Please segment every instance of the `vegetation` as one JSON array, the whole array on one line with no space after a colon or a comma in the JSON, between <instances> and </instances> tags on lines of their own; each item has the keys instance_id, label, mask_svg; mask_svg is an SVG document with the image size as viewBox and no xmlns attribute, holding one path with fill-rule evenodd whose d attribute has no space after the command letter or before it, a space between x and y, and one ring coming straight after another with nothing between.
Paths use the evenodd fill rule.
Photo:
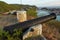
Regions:
<instances>
[{"instance_id":1,"label":"vegetation","mask_svg":"<svg viewBox=\"0 0 60 40\"><path fill-rule=\"evenodd\" d=\"M8 12L14 10L21 10L22 8L26 10L28 14L28 15L32 16L36 16L36 6L25 5L17 4L8 4L4 2L0 1L0 13Z\"/></svg>"},{"instance_id":2,"label":"vegetation","mask_svg":"<svg viewBox=\"0 0 60 40\"><path fill-rule=\"evenodd\" d=\"M58 29L59 31L60 29L60 21L52 20L52 21L45 23L48 24L50 26L52 26Z\"/></svg>"},{"instance_id":3,"label":"vegetation","mask_svg":"<svg viewBox=\"0 0 60 40\"><path fill-rule=\"evenodd\" d=\"M0 40L22 40L20 39L21 37L21 33L22 35L21 29L15 29L13 34L10 34L8 31L6 32L2 30L0 30Z\"/></svg>"},{"instance_id":4,"label":"vegetation","mask_svg":"<svg viewBox=\"0 0 60 40\"><path fill-rule=\"evenodd\" d=\"M0 12L4 12L9 10L6 8L8 8L8 4L4 2L1 1L0 4Z\"/></svg>"},{"instance_id":5,"label":"vegetation","mask_svg":"<svg viewBox=\"0 0 60 40\"><path fill-rule=\"evenodd\" d=\"M43 34L47 39L48 40L60 40L60 22L55 20L53 20L48 22L44 24L43 25Z\"/></svg>"},{"instance_id":6,"label":"vegetation","mask_svg":"<svg viewBox=\"0 0 60 40\"><path fill-rule=\"evenodd\" d=\"M27 10L27 15L35 17L37 17L36 8L31 9L33 8L31 8Z\"/></svg>"}]
</instances>

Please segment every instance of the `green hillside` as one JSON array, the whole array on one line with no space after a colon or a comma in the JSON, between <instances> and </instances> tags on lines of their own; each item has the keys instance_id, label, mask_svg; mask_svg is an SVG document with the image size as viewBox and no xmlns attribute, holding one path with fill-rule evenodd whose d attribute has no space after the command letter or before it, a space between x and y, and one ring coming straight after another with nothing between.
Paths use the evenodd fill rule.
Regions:
<instances>
[{"instance_id":1,"label":"green hillside","mask_svg":"<svg viewBox=\"0 0 60 40\"><path fill-rule=\"evenodd\" d=\"M19 8L19 10L24 7L29 8L29 7L33 7L36 8L36 6L25 5L17 4L8 4L2 1L0 1L0 8L1 12L3 10L7 11L10 10L15 10L13 9L18 10Z\"/></svg>"},{"instance_id":2,"label":"green hillside","mask_svg":"<svg viewBox=\"0 0 60 40\"><path fill-rule=\"evenodd\" d=\"M26 12L31 16L36 16L36 6L27 5L15 4L8 4L4 2L0 1L0 13L8 12L12 10L19 10L23 8L28 11Z\"/></svg>"},{"instance_id":3,"label":"green hillside","mask_svg":"<svg viewBox=\"0 0 60 40\"><path fill-rule=\"evenodd\" d=\"M0 12L4 12L10 10L8 8L8 4L4 2L0 1Z\"/></svg>"}]
</instances>

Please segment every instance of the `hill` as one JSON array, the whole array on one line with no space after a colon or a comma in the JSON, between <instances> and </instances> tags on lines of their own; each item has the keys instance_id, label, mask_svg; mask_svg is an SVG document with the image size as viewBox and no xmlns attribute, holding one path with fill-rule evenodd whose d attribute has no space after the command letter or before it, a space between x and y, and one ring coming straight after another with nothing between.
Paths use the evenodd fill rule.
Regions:
<instances>
[{"instance_id":1,"label":"hill","mask_svg":"<svg viewBox=\"0 0 60 40\"><path fill-rule=\"evenodd\" d=\"M16 4L8 4L4 2L0 1L0 13L3 13L8 12L14 10L21 10L22 8L26 10L28 15L32 16L36 16L36 9L37 7L33 5L34 6L30 5L26 5Z\"/></svg>"},{"instance_id":2,"label":"hill","mask_svg":"<svg viewBox=\"0 0 60 40\"><path fill-rule=\"evenodd\" d=\"M20 10L22 8L32 8L32 9L37 7L35 6L27 5L15 4L8 4L2 1L0 1L0 12L6 12L12 10Z\"/></svg>"},{"instance_id":3,"label":"hill","mask_svg":"<svg viewBox=\"0 0 60 40\"><path fill-rule=\"evenodd\" d=\"M7 7L8 9L8 4L4 2L0 1L0 12L8 11L8 10Z\"/></svg>"}]
</instances>

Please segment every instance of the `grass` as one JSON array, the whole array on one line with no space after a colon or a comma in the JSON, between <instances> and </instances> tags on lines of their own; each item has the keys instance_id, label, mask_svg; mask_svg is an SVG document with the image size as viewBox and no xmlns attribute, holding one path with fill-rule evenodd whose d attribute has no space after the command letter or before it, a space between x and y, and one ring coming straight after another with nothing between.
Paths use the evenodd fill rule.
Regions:
<instances>
[{"instance_id":1,"label":"grass","mask_svg":"<svg viewBox=\"0 0 60 40\"><path fill-rule=\"evenodd\" d=\"M48 24L49 26L53 26L59 29L60 31L60 21L52 20L52 21L45 23Z\"/></svg>"},{"instance_id":2,"label":"grass","mask_svg":"<svg viewBox=\"0 0 60 40\"><path fill-rule=\"evenodd\" d=\"M22 40L20 39L21 33L22 35L21 29L17 29L17 31L15 28L14 32L16 32L12 34L12 35L8 33L10 32L6 32L2 30L0 30L0 40Z\"/></svg>"},{"instance_id":3,"label":"grass","mask_svg":"<svg viewBox=\"0 0 60 40\"><path fill-rule=\"evenodd\" d=\"M55 20L51 20L53 21L46 22L44 26L43 24L43 34L47 39L48 40L59 40L60 38L60 22Z\"/></svg>"}]
</instances>

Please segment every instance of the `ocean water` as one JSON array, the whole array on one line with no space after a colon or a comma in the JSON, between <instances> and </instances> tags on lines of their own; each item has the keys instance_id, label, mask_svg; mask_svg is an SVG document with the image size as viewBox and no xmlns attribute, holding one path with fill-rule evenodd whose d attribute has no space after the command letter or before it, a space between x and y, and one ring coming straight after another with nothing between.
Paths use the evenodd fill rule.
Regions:
<instances>
[{"instance_id":1,"label":"ocean water","mask_svg":"<svg viewBox=\"0 0 60 40\"><path fill-rule=\"evenodd\" d=\"M56 20L60 21L60 16L57 16Z\"/></svg>"},{"instance_id":2,"label":"ocean water","mask_svg":"<svg viewBox=\"0 0 60 40\"><path fill-rule=\"evenodd\" d=\"M50 13L50 11L48 11L38 10L37 13L38 18L39 17L49 15ZM58 14L56 20L59 21L60 21L60 16Z\"/></svg>"}]
</instances>

